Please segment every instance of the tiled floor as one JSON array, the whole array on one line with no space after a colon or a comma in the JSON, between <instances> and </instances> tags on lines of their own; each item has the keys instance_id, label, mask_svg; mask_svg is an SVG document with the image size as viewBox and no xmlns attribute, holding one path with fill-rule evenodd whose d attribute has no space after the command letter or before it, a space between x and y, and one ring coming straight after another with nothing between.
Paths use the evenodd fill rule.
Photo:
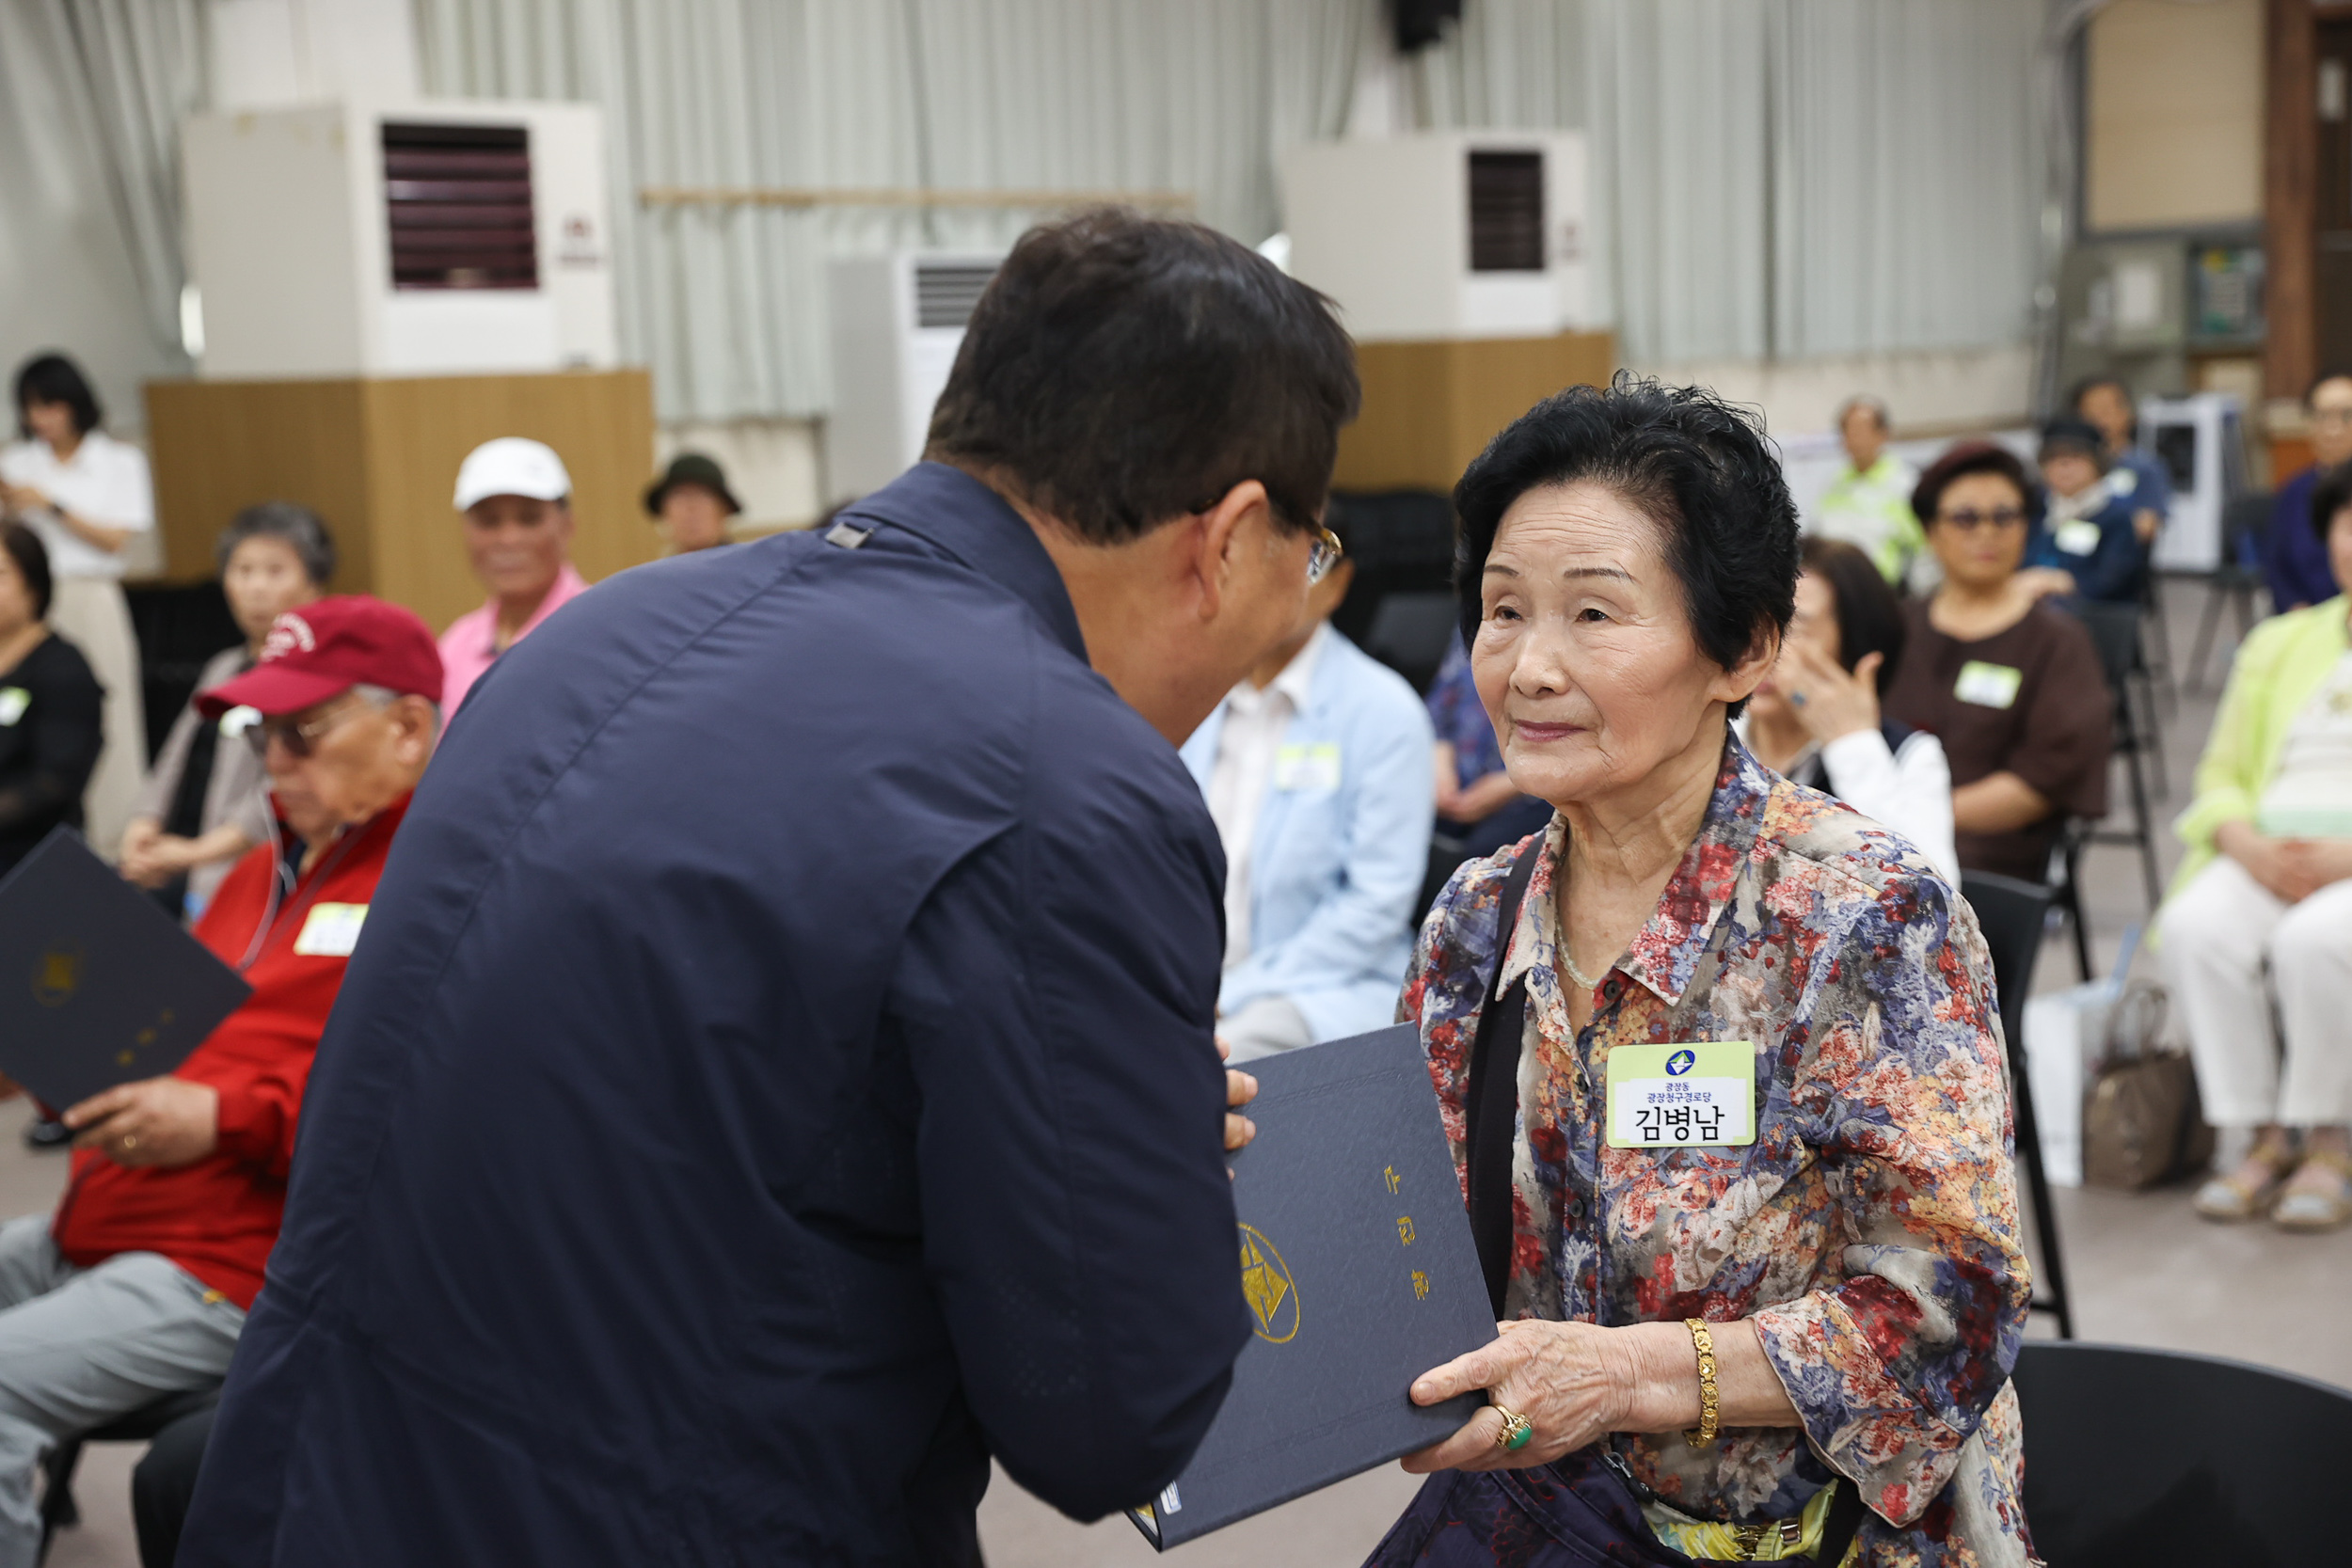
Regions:
<instances>
[{"instance_id":1,"label":"tiled floor","mask_svg":"<svg viewBox=\"0 0 2352 1568\"><path fill-rule=\"evenodd\" d=\"M2083 1338L2183 1349L2270 1363L2352 1387L2352 1340L2319 1326L2340 1323L2352 1293L2352 1234L2296 1239L2261 1227L2224 1228L2200 1223L2189 1213L2184 1190L2141 1195L2061 1191L2058 1215ZM1307 1568L1357 1563L1410 1496L1415 1482L1391 1466L1353 1480L1183 1548L1170 1557L1194 1568L1237 1568L1277 1562ZM1100 1568L1150 1562L1155 1556L1128 1523L1114 1519L1081 1528L1037 1502L1000 1475L982 1510L982 1531L992 1568ZM94 1449L85 1459L77 1490L86 1523L59 1537L52 1568L126 1568L136 1560L126 1500L134 1449ZM2100 963L2110 963L2124 927L2146 919L2140 879L2130 849L2094 848L2085 880ZM61 1158L26 1154L17 1137L22 1110L0 1106L0 1216L47 1207L55 1201L65 1169ZM2156 807L2160 820L2180 808L2214 699L2183 694L2166 727L2172 797ZM2201 588L2174 584L2169 597L2174 657L2185 662L2202 603ZM2075 980L2068 945L2055 941L2045 949L2036 989L2065 987ZM2159 840L2166 871L2175 860L2168 836ZM2224 655L2216 655L2212 678L2217 682Z\"/></svg>"}]
</instances>

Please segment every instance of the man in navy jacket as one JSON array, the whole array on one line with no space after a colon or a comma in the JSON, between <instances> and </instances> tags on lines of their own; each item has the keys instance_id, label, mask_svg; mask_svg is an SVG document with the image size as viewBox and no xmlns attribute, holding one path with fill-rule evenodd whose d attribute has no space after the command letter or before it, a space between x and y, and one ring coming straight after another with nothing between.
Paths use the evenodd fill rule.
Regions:
<instances>
[{"instance_id":1,"label":"man in navy jacket","mask_svg":"<svg viewBox=\"0 0 2352 1568\"><path fill-rule=\"evenodd\" d=\"M1223 1152L1229 1086L1213 1048L1222 865L1213 824L1173 746L1296 620L1331 545L1316 521L1356 385L1348 342L1324 300L1210 230L1109 213L1031 232L980 303L932 426L929 461L816 532L700 553L624 574L580 597L501 659L463 705L408 816L318 1056L282 1235L233 1367L180 1556L182 1564L972 1564L990 1455L1038 1495L1082 1518L1146 1499L1178 1473L1216 1411L1247 1329Z\"/></svg>"}]
</instances>

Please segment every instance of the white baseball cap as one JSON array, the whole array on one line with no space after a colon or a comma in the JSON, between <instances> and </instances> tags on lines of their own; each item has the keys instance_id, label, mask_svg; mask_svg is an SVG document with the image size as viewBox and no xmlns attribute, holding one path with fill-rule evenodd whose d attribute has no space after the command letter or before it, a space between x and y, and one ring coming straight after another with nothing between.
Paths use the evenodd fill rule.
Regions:
<instances>
[{"instance_id":1,"label":"white baseball cap","mask_svg":"<svg viewBox=\"0 0 2352 1568\"><path fill-rule=\"evenodd\" d=\"M501 495L514 495L548 501L563 500L571 494L571 482L563 462L552 449L538 441L518 437L498 437L481 444L464 459L456 479L453 506L462 512L485 499Z\"/></svg>"}]
</instances>

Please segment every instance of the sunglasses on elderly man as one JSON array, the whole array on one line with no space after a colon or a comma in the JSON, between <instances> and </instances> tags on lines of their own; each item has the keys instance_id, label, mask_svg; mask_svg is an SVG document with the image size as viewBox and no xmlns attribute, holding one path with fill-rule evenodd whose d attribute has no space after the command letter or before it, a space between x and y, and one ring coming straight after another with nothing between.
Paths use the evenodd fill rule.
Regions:
<instances>
[{"instance_id":1,"label":"sunglasses on elderly man","mask_svg":"<svg viewBox=\"0 0 2352 1568\"><path fill-rule=\"evenodd\" d=\"M271 740L276 739L293 758L307 759L313 754L317 741L367 705L363 703L346 702L328 711L305 721L290 719L262 720L248 726L243 734L257 756L265 756Z\"/></svg>"}]
</instances>

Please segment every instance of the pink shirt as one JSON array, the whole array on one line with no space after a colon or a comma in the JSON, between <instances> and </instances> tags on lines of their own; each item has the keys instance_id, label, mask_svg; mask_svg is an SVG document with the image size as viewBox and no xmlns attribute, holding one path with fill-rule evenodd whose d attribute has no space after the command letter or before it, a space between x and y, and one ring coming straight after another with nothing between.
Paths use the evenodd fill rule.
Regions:
<instances>
[{"instance_id":1,"label":"pink shirt","mask_svg":"<svg viewBox=\"0 0 2352 1568\"><path fill-rule=\"evenodd\" d=\"M445 675L442 709L445 721L453 714L472 685L499 656L496 646L498 606L495 599L453 621L437 641ZM527 623L515 634L516 642L527 636L559 608L590 587L568 562L564 563L552 587Z\"/></svg>"}]
</instances>

